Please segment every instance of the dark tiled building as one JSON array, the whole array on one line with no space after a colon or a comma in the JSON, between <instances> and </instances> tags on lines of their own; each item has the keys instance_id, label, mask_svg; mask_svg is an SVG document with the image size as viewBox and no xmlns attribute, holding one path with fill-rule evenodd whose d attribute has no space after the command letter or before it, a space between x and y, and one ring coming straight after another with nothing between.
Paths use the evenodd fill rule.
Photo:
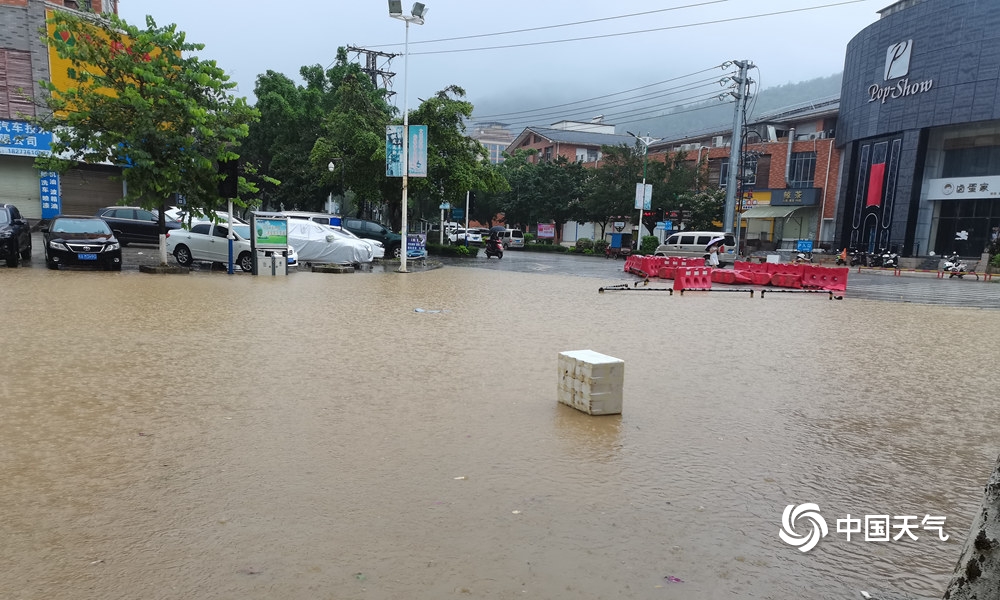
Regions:
<instances>
[{"instance_id":1,"label":"dark tiled building","mask_svg":"<svg viewBox=\"0 0 1000 600\"><path fill-rule=\"evenodd\" d=\"M836 142L842 152L842 183L838 198L837 237L840 245L871 249L896 247L905 257L955 252L977 257L989 242L994 228L1000 226L1000 12L997 0L902 0L879 12L882 18L859 33L847 47Z\"/></svg>"}]
</instances>

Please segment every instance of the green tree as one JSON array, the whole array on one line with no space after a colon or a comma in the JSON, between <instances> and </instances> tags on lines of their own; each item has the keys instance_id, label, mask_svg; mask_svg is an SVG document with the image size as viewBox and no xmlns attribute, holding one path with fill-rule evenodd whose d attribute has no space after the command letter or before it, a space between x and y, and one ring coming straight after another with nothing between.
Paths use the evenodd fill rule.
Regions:
<instances>
[{"instance_id":1,"label":"green tree","mask_svg":"<svg viewBox=\"0 0 1000 600\"><path fill-rule=\"evenodd\" d=\"M410 188L408 194L411 213L418 219L431 219L438 214L438 206L444 201L464 208L466 192L470 191L495 192L504 190L508 184L488 160L488 152L482 144L466 136L465 122L472 117L473 105L464 99L465 91L459 86L451 85L424 101L409 115L409 123L428 126L428 146L427 177L409 179ZM401 189L392 196L397 199L393 208L398 208ZM394 227L402 214L394 209Z\"/></svg>"},{"instance_id":2,"label":"green tree","mask_svg":"<svg viewBox=\"0 0 1000 600\"><path fill-rule=\"evenodd\" d=\"M718 227L713 223L722 221L725 199L725 189L720 189L683 193L677 197L677 206L676 210L683 211L683 223L688 230L712 230Z\"/></svg>"},{"instance_id":3,"label":"green tree","mask_svg":"<svg viewBox=\"0 0 1000 600\"><path fill-rule=\"evenodd\" d=\"M532 209L535 196L534 188L535 176L538 166L530 160L532 156L537 156L537 150L517 150L512 154L505 154L505 161L496 168L497 173L506 183L506 190L494 194L495 204L499 212L503 212L505 221L508 225L520 225L523 230L527 232L532 218Z\"/></svg>"},{"instance_id":4,"label":"green tree","mask_svg":"<svg viewBox=\"0 0 1000 600\"><path fill-rule=\"evenodd\" d=\"M334 90L329 111L323 116L319 136L310 141L309 159L312 177L327 184L332 189L339 189L343 196L349 188L356 198L355 215L362 218L364 206L381 205L384 199L401 193L399 179L390 180L385 174L385 127L390 124L394 109L385 101L384 92L373 85L370 78L362 72L359 65L349 62L346 49L339 47L335 66L327 72L327 77ZM330 174L326 166L333 160L342 173Z\"/></svg>"},{"instance_id":5,"label":"green tree","mask_svg":"<svg viewBox=\"0 0 1000 600\"><path fill-rule=\"evenodd\" d=\"M686 157L684 152L664 154L664 160L652 159L648 162L647 177L647 183L654 183L651 205L653 216L643 218L643 224L651 236L654 231L658 209L673 210L680 204L680 198L688 194L697 187L698 177L698 169L687 165L685 161Z\"/></svg>"},{"instance_id":6,"label":"green tree","mask_svg":"<svg viewBox=\"0 0 1000 600\"><path fill-rule=\"evenodd\" d=\"M37 126L60 133L49 156L38 159L39 167L64 171L77 161L123 165L122 176L126 183L128 201L160 210L160 259L166 264L164 205L174 193L184 194L192 208L209 207L218 204L218 162L238 159L238 143L248 134L248 125L260 115L242 99L229 94L236 85L214 61L201 59L192 53L202 50L204 45L187 42L185 34L172 25L160 27L147 15L145 30L131 25L112 13L103 20L90 20L66 11L54 11L52 20L58 34L45 40L73 65L68 75L73 85L67 89L57 89L49 82L42 82L51 114L36 120Z\"/></svg>"},{"instance_id":7,"label":"green tree","mask_svg":"<svg viewBox=\"0 0 1000 600\"><path fill-rule=\"evenodd\" d=\"M616 146L603 146L601 164L587 181L576 219L583 222L593 222L601 227L601 239L605 238L607 225L615 220L629 219L633 211L635 196L635 183L642 180L642 156L636 154L633 147L624 144Z\"/></svg>"},{"instance_id":8,"label":"green tree","mask_svg":"<svg viewBox=\"0 0 1000 600\"><path fill-rule=\"evenodd\" d=\"M555 225L557 243L560 239L563 225L580 212L580 199L586 186L587 170L581 162L570 162L562 155L551 161L546 161L539 164L534 175L533 188L533 204L540 220L551 220Z\"/></svg>"}]
</instances>

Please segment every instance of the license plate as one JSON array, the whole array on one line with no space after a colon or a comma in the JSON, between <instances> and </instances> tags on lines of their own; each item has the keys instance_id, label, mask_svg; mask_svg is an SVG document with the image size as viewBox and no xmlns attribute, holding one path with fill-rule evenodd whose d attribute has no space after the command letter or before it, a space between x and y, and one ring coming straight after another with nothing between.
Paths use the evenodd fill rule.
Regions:
<instances>
[{"instance_id":1,"label":"license plate","mask_svg":"<svg viewBox=\"0 0 1000 600\"><path fill-rule=\"evenodd\" d=\"M77 255L79 261L80 260L97 260L97 254L91 253L81 253Z\"/></svg>"}]
</instances>

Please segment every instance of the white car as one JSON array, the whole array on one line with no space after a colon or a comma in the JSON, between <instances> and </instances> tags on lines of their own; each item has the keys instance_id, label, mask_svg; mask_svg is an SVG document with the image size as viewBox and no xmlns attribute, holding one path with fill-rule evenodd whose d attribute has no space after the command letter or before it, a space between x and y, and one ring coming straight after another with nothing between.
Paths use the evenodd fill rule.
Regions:
<instances>
[{"instance_id":1,"label":"white car","mask_svg":"<svg viewBox=\"0 0 1000 600\"><path fill-rule=\"evenodd\" d=\"M325 225L329 226L335 235L343 235L355 240L359 240L369 244L373 252L373 258L378 259L384 258L385 252L385 248L381 241L361 238L353 233L339 226L330 224L333 219L339 219L339 216L326 213L320 213L301 211L285 211L282 213L290 219L310 220Z\"/></svg>"},{"instance_id":2,"label":"white car","mask_svg":"<svg viewBox=\"0 0 1000 600\"><path fill-rule=\"evenodd\" d=\"M173 206L164 211L165 219L180 222L186 226L188 218L188 212L186 208ZM229 213L225 211L215 211L214 221L220 223L228 223L229 219ZM213 221L213 218L209 215L197 216L192 214L191 219L192 223ZM234 224L246 224L247 222L233 215L233 220Z\"/></svg>"},{"instance_id":3,"label":"white car","mask_svg":"<svg viewBox=\"0 0 1000 600\"><path fill-rule=\"evenodd\" d=\"M307 263L328 264L359 264L370 263L374 256L373 247L365 241L352 239L326 225L303 219L287 219L289 244L294 246L297 252L299 261Z\"/></svg>"},{"instance_id":4,"label":"white car","mask_svg":"<svg viewBox=\"0 0 1000 600\"><path fill-rule=\"evenodd\" d=\"M447 237L451 244L465 244L467 237L469 244L474 244L478 245L482 243L482 238L480 233L476 230L471 229L467 230L463 228L459 228L449 233Z\"/></svg>"},{"instance_id":5,"label":"white car","mask_svg":"<svg viewBox=\"0 0 1000 600\"><path fill-rule=\"evenodd\" d=\"M372 250L374 259L380 259L384 258L385 252L385 248L381 241L361 238L349 231L333 225L329 225L329 227L335 236L343 236L354 241L363 243L369 245Z\"/></svg>"},{"instance_id":6,"label":"white car","mask_svg":"<svg viewBox=\"0 0 1000 600\"><path fill-rule=\"evenodd\" d=\"M189 266L196 261L229 264L228 225L201 221L192 223L190 230L180 229L169 231L166 241L167 252L173 255L180 265ZM234 228L233 253L234 263L246 272L252 271L253 265L250 238L250 226L245 224L236 224Z\"/></svg>"}]
</instances>

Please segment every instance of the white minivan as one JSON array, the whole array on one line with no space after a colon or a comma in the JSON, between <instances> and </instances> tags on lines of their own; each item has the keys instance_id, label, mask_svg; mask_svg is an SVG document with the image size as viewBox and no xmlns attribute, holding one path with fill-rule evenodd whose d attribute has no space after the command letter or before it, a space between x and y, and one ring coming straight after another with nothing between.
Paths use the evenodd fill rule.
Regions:
<instances>
[{"instance_id":1,"label":"white minivan","mask_svg":"<svg viewBox=\"0 0 1000 600\"><path fill-rule=\"evenodd\" d=\"M701 231L682 231L671 234L664 242L655 249L654 256L672 256L692 258L707 258L709 253L707 247L711 241L720 238L724 238L725 251L718 256L721 265L733 264L735 257L735 239L732 233Z\"/></svg>"},{"instance_id":2,"label":"white minivan","mask_svg":"<svg viewBox=\"0 0 1000 600\"><path fill-rule=\"evenodd\" d=\"M517 229L506 229L506 230L499 232L499 238L504 249L505 248L524 248L524 237L522 232Z\"/></svg>"}]
</instances>

